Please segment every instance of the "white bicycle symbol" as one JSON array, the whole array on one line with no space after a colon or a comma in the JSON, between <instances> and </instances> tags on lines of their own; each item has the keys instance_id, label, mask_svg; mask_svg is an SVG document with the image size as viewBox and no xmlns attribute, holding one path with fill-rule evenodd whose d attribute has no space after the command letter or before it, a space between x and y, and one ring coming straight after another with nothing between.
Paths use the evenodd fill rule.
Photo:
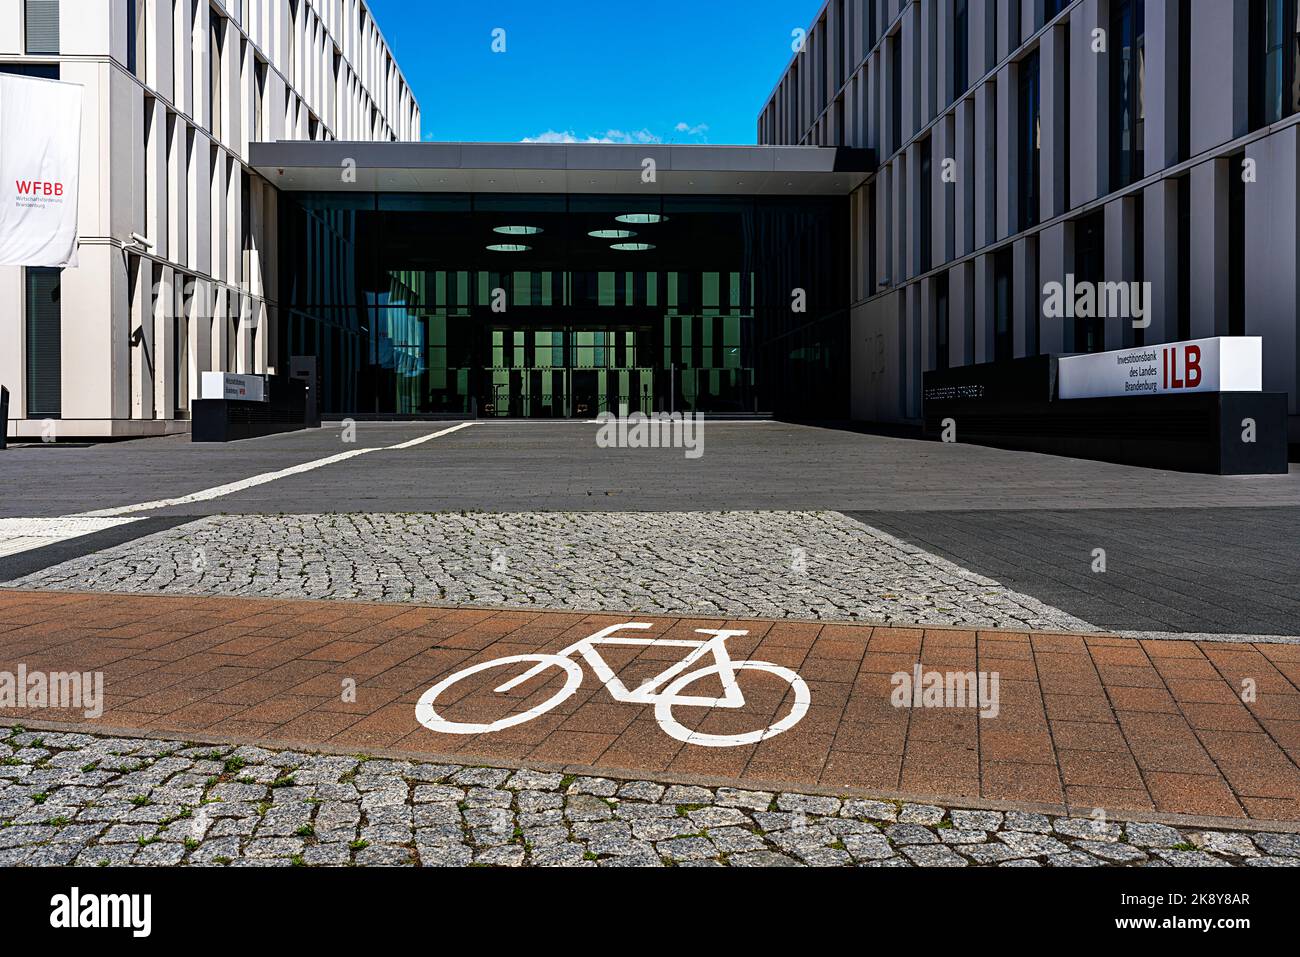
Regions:
<instances>
[{"instance_id":1,"label":"white bicycle symbol","mask_svg":"<svg viewBox=\"0 0 1300 957\"><path fill-rule=\"evenodd\" d=\"M725 643L729 638L746 635L748 631L696 629L697 634L714 636L704 641L655 638L615 637L617 631L652 628L648 623L628 623L609 626L555 654L515 655L487 661L450 675L424 693L415 708L418 722L434 732L465 735L495 732L533 720L561 704L579 689L583 676L582 668L572 658L579 653L616 701L654 705L657 722L667 735L685 743L707 747L732 747L755 743L782 733L797 724L808 711L811 698L807 685L795 671L769 662L731 659ZM548 700L520 714L481 724L446 720L433 708L437 698L451 686L482 671L518 663L533 663L533 667L494 689L495 693L506 694L554 666L566 671L565 686ZM739 709L747 704L735 677L742 670L762 671L776 676L792 685L794 704L786 717L762 730L732 735L707 734L686 728L673 717L673 706ZM677 647L694 649L686 658L633 690L628 689L599 654L599 645ZM688 685L712 675L718 675L725 693L721 698L685 695L681 693ZM693 671L689 669L710 652L714 657L714 663Z\"/></svg>"}]
</instances>

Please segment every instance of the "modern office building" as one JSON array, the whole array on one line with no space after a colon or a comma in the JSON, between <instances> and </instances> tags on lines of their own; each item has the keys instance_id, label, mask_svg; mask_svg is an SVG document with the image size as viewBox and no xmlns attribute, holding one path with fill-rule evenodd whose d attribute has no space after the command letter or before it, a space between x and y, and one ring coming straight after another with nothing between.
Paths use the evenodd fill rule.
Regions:
<instances>
[{"instance_id":1,"label":"modern office building","mask_svg":"<svg viewBox=\"0 0 1300 957\"><path fill-rule=\"evenodd\" d=\"M747 413L919 423L924 372L1008 359L1231 335L1263 337L1265 390L1289 394L1293 442L1297 436L1300 284L1300 27L1295 0L828 0L760 114L757 147L406 143L419 135L419 113L366 8L355 0L104 0L102 13L73 17L71 2L0 0L0 69L40 70L88 84L81 268L57 273L1 269L0 380L10 384L21 429L61 415L64 434L128 434L183 428L199 370L287 373L300 356L320 367L320 410L328 414L586 416L613 409ZM1140 316L1056 318L1043 309L1048 284L1151 284Z\"/></svg>"},{"instance_id":2,"label":"modern office building","mask_svg":"<svg viewBox=\"0 0 1300 957\"><path fill-rule=\"evenodd\" d=\"M10 435L37 436L53 418L59 435L100 437L154 434L188 429L188 410L204 370L261 373L273 368L269 350L280 324L279 197L249 164L250 143L266 140L419 140L420 110L364 0L0 0L0 71L83 84L79 266L63 269L0 267L0 381L11 390Z\"/></svg>"},{"instance_id":3,"label":"modern office building","mask_svg":"<svg viewBox=\"0 0 1300 957\"><path fill-rule=\"evenodd\" d=\"M1214 336L1251 335L1264 337L1264 390L1290 393L1291 441L1299 439L1297 314L1300 309L1300 28L1295 0L828 0L760 115L759 143L845 145L875 150L880 166L852 195L851 390L855 418L913 422L920 416L922 372L1019 356L1093 351ZM1061 319L1044 316L1044 287L1071 275L1079 282L1151 282L1150 326L1139 330L1126 318Z\"/></svg>"}]
</instances>

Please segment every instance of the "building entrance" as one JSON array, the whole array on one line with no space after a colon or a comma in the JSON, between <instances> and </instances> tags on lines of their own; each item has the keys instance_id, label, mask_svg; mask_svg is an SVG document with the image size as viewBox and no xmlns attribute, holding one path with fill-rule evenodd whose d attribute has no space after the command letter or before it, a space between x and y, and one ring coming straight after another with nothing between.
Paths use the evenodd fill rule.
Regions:
<instances>
[{"instance_id":1,"label":"building entrance","mask_svg":"<svg viewBox=\"0 0 1300 957\"><path fill-rule=\"evenodd\" d=\"M663 387L658 387L652 361L656 346L653 328L647 325L612 328L568 324L543 327L496 326L485 329L482 354L488 361L481 373L483 388L479 403L480 414L486 417L544 418L590 418L605 412L618 412L622 406L648 414L660 410Z\"/></svg>"}]
</instances>

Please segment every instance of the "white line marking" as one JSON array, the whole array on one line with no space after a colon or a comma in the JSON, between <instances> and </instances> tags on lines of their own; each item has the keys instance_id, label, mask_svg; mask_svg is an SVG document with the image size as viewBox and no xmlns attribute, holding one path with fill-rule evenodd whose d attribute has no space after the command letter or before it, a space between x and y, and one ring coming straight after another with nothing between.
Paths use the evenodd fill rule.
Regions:
<instances>
[{"instance_id":1,"label":"white line marking","mask_svg":"<svg viewBox=\"0 0 1300 957\"><path fill-rule=\"evenodd\" d=\"M40 518L36 519L18 518L2 518L0 522L0 557L8 557L57 543L81 537L140 520L131 518Z\"/></svg>"},{"instance_id":2,"label":"white line marking","mask_svg":"<svg viewBox=\"0 0 1300 957\"><path fill-rule=\"evenodd\" d=\"M388 450L404 450L447 435L469 427L475 425L475 422L465 422L432 434L420 437L411 441L388 447Z\"/></svg>"},{"instance_id":3,"label":"white line marking","mask_svg":"<svg viewBox=\"0 0 1300 957\"><path fill-rule=\"evenodd\" d=\"M477 424L471 421L411 441L391 446L356 449L273 472L267 473L178 497L137 504L78 513L75 518L103 518L120 516L209 501L292 476L308 472L373 452L382 451L403 450Z\"/></svg>"}]
</instances>

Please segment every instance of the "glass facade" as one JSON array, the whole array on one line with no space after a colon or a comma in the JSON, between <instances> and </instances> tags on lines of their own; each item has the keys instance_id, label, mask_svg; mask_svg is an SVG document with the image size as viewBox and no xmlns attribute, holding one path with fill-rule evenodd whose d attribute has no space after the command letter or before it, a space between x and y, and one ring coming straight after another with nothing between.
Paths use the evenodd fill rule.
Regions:
<instances>
[{"instance_id":1,"label":"glass facade","mask_svg":"<svg viewBox=\"0 0 1300 957\"><path fill-rule=\"evenodd\" d=\"M399 415L442 413L545 418L588 417L625 406L644 412L766 413L823 418L848 416L848 211L845 197L763 197L446 194L282 193L281 321L277 327L279 357L318 356L322 367L321 403L325 413Z\"/></svg>"}]
</instances>

